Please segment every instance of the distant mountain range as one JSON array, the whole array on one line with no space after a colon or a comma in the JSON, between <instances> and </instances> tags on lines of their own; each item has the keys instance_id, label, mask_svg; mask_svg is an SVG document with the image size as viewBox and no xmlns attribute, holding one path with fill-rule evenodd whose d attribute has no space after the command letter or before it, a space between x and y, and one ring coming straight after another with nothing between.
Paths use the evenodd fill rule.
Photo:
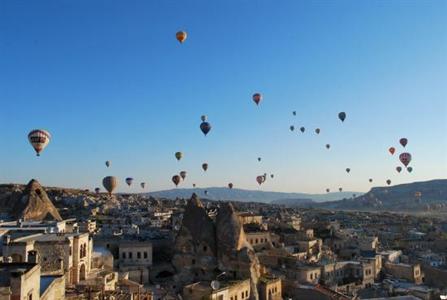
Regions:
<instances>
[{"instance_id":1,"label":"distant mountain range","mask_svg":"<svg viewBox=\"0 0 447 300\"><path fill-rule=\"evenodd\" d=\"M362 193L354 192L342 192L338 193L316 194L274 192L253 190L237 189L231 189L224 187L211 187L209 188L173 189L154 192L149 193L149 195L158 198L167 198L171 199L180 198L190 198L192 193L196 193L202 198L206 198L212 200L225 200L249 202L257 202L281 204L288 204L293 205L294 202L298 204L305 203L321 202L339 200L345 198L350 197L354 194L360 195ZM208 193L204 194L206 190Z\"/></svg>"},{"instance_id":2,"label":"distant mountain range","mask_svg":"<svg viewBox=\"0 0 447 300\"><path fill-rule=\"evenodd\" d=\"M322 203L318 203L306 204L306 206L323 208L337 210L351 210L374 211L425 212L429 211L434 212L447 212L447 179L434 180L404 184L388 187L374 187L367 193L356 198Z\"/></svg>"}]
</instances>

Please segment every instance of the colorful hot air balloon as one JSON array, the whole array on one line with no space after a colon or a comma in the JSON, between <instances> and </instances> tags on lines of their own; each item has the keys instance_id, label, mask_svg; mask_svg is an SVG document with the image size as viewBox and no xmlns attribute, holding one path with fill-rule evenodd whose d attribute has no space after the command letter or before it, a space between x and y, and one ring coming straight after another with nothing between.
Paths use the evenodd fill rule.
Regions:
<instances>
[{"instance_id":1,"label":"colorful hot air balloon","mask_svg":"<svg viewBox=\"0 0 447 300\"><path fill-rule=\"evenodd\" d=\"M339 189L339 192L343 192L341 191L343 190L341 186Z\"/></svg>"},{"instance_id":2,"label":"colorful hot air balloon","mask_svg":"<svg viewBox=\"0 0 447 300\"><path fill-rule=\"evenodd\" d=\"M292 130L293 132L295 128L292 124L290 127L291 132Z\"/></svg>"},{"instance_id":3,"label":"colorful hot air balloon","mask_svg":"<svg viewBox=\"0 0 447 300\"><path fill-rule=\"evenodd\" d=\"M95 188L95 193L98 194L100 193L100 188L98 187Z\"/></svg>"},{"instance_id":4,"label":"colorful hot air balloon","mask_svg":"<svg viewBox=\"0 0 447 300\"><path fill-rule=\"evenodd\" d=\"M141 182L140 185L142 189L144 189L146 184L145 182Z\"/></svg>"},{"instance_id":5,"label":"colorful hot air balloon","mask_svg":"<svg viewBox=\"0 0 447 300\"><path fill-rule=\"evenodd\" d=\"M252 97L253 101L257 104L255 105L259 105L259 104L262 99L262 95L260 93L256 93L255 94L254 93Z\"/></svg>"},{"instance_id":6,"label":"colorful hot air balloon","mask_svg":"<svg viewBox=\"0 0 447 300\"><path fill-rule=\"evenodd\" d=\"M45 130L41 129L36 129L31 131L28 135L28 139L35 151L37 156L40 156L40 153L46 148L49 143L51 139L51 136L49 132Z\"/></svg>"},{"instance_id":7,"label":"colorful hot air balloon","mask_svg":"<svg viewBox=\"0 0 447 300\"><path fill-rule=\"evenodd\" d=\"M186 171L181 171L180 173L180 177L184 180L185 180L187 173Z\"/></svg>"},{"instance_id":8,"label":"colorful hot air balloon","mask_svg":"<svg viewBox=\"0 0 447 300\"><path fill-rule=\"evenodd\" d=\"M206 122L207 118L207 116L206 115L202 115L201 117L201 121L204 122Z\"/></svg>"},{"instance_id":9,"label":"colorful hot air balloon","mask_svg":"<svg viewBox=\"0 0 447 300\"><path fill-rule=\"evenodd\" d=\"M202 169L206 172L208 168L208 163L203 163L202 165Z\"/></svg>"},{"instance_id":10,"label":"colorful hot air balloon","mask_svg":"<svg viewBox=\"0 0 447 300\"><path fill-rule=\"evenodd\" d=\"M179 161L183 156L182 152L176 152L175 154L175 158Z\"/></svg>"},{"instance_id":11,"label":"colorful hot air balloon","mask_svg":"<svg viewBox=\"0 0 447 300\"><path fill-rule=\"evenodd\" d=\"M320 133L320 129L318 128L315 129L316 134L319 134Z\"/></svg>"},{"instance_id":12,"label":"colorful hot air balloon","mask_svg":"<svg viewBox=\"0 0 447 300\"><path fill-rule=\"evenodd\" d=\"M404 166L407 167L408 165L411 161L412 157L410 153L404 152L399 155L399 159Z\"/></svg>"},{"instance_id":13,"label":"colorful hot air balloon","mask_svg":"<svg viewBox=\"0 0 447 300\"><path fill-rule=\"evenodd\" d=\"M110 167L111 163L110 161L106 161L105 164L107 167Z\"/></svg>"},{"instance_id":14,"label":"colorful hot air balloon","mask_svg":"<svg viewBox=\"0 0 447 300\"><path fill-rule=\"evenodd\" d=\"M203 122L200 124L200 128L204 135L206 136L209 132L211 129L211 124L208 122Z\"/></svg>"},{"instance_id":15,"label":"colorful hot air balloon","mask_svg":"<svg viewBox=\"0 0 447 300\"><path fill-rule=\"evenodd\" d=\"M293 111L293 115L296 116L296 111Z\"/></svg>"},{"instance_id":16,"label":"colorful hot air balloon","mask_svg":"<svg viewBox=\"0 0 447 300\"><path fill-rule=\"evenodd\" d=\"M346 117L346 113L344 112L340 112L338 115L339 118L343 123Z\"/></svg>"},{"instance_id":17,"label":"colorful hot air balloon","mask_svg":"<svg viewBox=\"0 0 447 300\"><path fill-rule=\"evenodd\" d=\"M394 155L395 151L395 148L393 147L391 147L387 150L392 154L390 155Z\"/></svg>"},{"instance_id":18,"label":"colorful hot air balloon","mask_svg":"<svg viewBox=\"0 0 447 300\"><path fill-rule=\"evenodd\" d=\"M389 179L387 180L386 181L387 185L390 185L391 184L391 180Z\"/></svg>"},{"instance_id":19,"label":"colorful hot air balloon","mask_svg":"<svg viewBox=\"0 0 447 300\"><path fill-rule=\"evenodd\" d=\"M410 174L413 170L413 169L410 165L408 168L407 166L407 170Z\"/></svg>"},{"instance_id":20,"label":"colorful hot air balloon","mask_svg":"<svg viewBox=\"0 0 447 300\"><path fill-rule=\"evenodd\" d=\"M178 175L175 175L172 177L172 181L177 187L180 182L181 180L181 177Z\"/></svg>"},{"instance_id":21,"label":"colorful hot air balloon","mask_svg":"<svg viewBox=\"0 0 447 300\"><path fill-rule=\"evenodd\" d=\"M229 190L230 189L234 188L233 187L233 183L228 183Z\"/></svg>"},{"instance_id":22,"label":"colorful hot air balloon","mask_svg":"<svg viewBox=\"0 0 447 300\"><path fill-rule=\"evenodd\" d=\"M346 168L346 172L349 173L350 172L350 168Z\"/></svg>"},{"instance_id":23,"label":"colorful hot air balloon","mask_svg":"<svg viewBox=\"0 0 447 300\"><path fill-rule=\"evenodd\" d=\"M397 165L396 170L399 174L402 170L402 167L398 166Z\"/></svg>"},{"instance_id":24,"label":"colorful hot air balloon","mask_svg":"<svg viewBox=\"0 0 447 300\"><path fill-rule=\"evenodd\" d=\"M178 31L176 34L176 39L181 43L182 43L186 40L187 36L187 33L184 31Z\"/></svg>"},{"instance_id":25,"label":"colorful hot air balloon","mask_svg":"<svg viewBox=\"0 0 447 300\"><path fill-rule=\"evenodd\" d=\"M105 189L108 191L109 195L111 195L117 186L118 182L116 177L112 176L108 176L103 178L103 182L102 182Z\"/></svg>"},{"instance_id":26,"label":"colorful hot air balloon","mask_svg":"<svg viewBox=\"0 0 447 300\"><path fill-rule=\"evenodd\" d=\"M256 179L257 182L260 186L264 181L264 176L260 175L262 176L257 176Z\"/></svg>"},{"instance_id":27,"label":"colorful hot air balloon","mask_svg":"<svg viewBox=\"0 0 447 300\"><path fill-rule=\"evenodd\" d=\"M406 146L408 142L407 138L401 138L399 141L402 146L405 147Z\"/></svg>"},{"instance_id":28,"label":"colorful hot air balloon","mask_svg":"<svg viewBox=\"0 0 447 300\"><path fill-rule=\"evenodd\" d=\"M329 149L330 149L330 144L326 144L326 148Z\"/></svg>"},{"instance_id":29,"label":"colorful hot air balloon","mask_svg":"<svg viewBox=\"0 0 447 300\"><path fill-rule=\"evenodd\" d=\"M300 127L300 130L303 134L305 131L305 127Z\"/></svg>"},{"instance_id":30,"label":"colorful hot air balloon","mask_svg":"<svg viewBox=\"0 0 447 300\"><path fill-rule=\"evenodd\" d=\"M125 183L126 182L128 186L132 186L131 185L134 179L130 177L129 177L125 179Z\"/></svg>"}]
</instances>

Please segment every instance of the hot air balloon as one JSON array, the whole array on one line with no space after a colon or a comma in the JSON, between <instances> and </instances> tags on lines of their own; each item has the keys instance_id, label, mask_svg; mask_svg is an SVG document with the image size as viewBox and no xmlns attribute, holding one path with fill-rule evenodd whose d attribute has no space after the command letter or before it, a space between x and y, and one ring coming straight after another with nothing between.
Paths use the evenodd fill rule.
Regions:
<instances>
[{"instance_id":1,"label":"hot air balloon","mask_svg":"<svg viewBox=\"0 0 447 300\"><path fill-rule=\"evenodd\" d=\"M35 151L37 156L40 156L40 154L46 147L49 143L51 139L51 136L49 132L45 130L41 129L36 129L31 131L28 135L28 139Z\"/></svg>"},{"instance_id":2,"label":"hot air balloon","mask_svg":"<svg viewBox=\"0 0 447 300\"><path fill-rule=\"evenodd\" d=\"M349 173L350 172L350 168L346 168L346 172Z\"/></svg>"},{"instance_id":3,"label":"hot air balloon","mask_svg":"<svg viewBox=\"0 0 447 300\"><path fill-rule=\"evenodd\" d=\"M262 176L257 176L256 179L257 182L260 186L264 181L264 177Z\"/></svg>"},{"instance_id":4,"label":"hot air balloon","mask_svg":"<svg viewBox=\"0 0 447 300\"><path fill-rule=\"evenodd\" d=\"M175 154L175 158L179 161L182 157L183 156L182 152L176 152Z\"/></svg>"},{"instance_id":5,"label":"hot air balloon","mask_svg":"<svg viewBox=\"0 0 447 300\"><path fill-rule=\"evenodd\" d=\"M291 127L290 125L290 130L293 131L294 131L295 127L292 125Z\"/></svg>"},{"instance_id":6,"label":"hot air balloon","mask_svg":"<svg viewBox=\"0 0 447 300\"><path fill-rule=\"evenodd\" d=\"M396 170L399 174L402 170L402 167L398 166L397 165Z\"/></svg>"},{"instance_id":7,"label":"hot air balloon","mask_svg":"<svg viewBox=\"0 0 447 300\"><path fill-rule=\"evenodd\" d=\"M207 195L208 193L207 189L206 191L205 189L204 194Z\"/></svg>"},{"instance_id":8,"label":"hot air balloon","mask_svg":"<svg viewBox=\"0 0 447 300\"><path fill-rule=\"evenodd\" d=\"M125 183L126 182L128 186L132 186L131 185L134 179L130 177L129 177L125 179Z\"/></svg>"},{"instance_id":9,"label":"hot air balloon","mask_svg":"<svg viewBox=\"0 0 447 300\"><path fill-rule=\"evenodd\" d=\"M100 193L100 188L98 187L96 188L95 189L95 193L98 194Z\"/></svg>"},{"instance_id":10,"label":"hot air balloon","mask_svg":"<svg viewBox=\"0 0 447 300\"><path fill-rule=\"evenodd\" d=\"M208 167L208 163L203 163L202 165L202 169L205 171L207 171Z\"/></svg>"},{"instance_id":11,"label":"hot air balloon","mask_svg":"<svg viewBox=\"0 0 447 300\"><path fill-rule=\"evenodd\" d=\"M102 182L105 189L108 191L109 195L111 195L117 186L118 182L116 177L112 176L108 176L103 178L103 182Z\"/></svg>"},{"instance_id":12,"label":"hot air balloon","mask_svg":"<svg viewBox=\"0 0 447 300\"><path fill-rule=\"evenodd\" d=\"M201 117L201 121L204 122L206 122L207 118L207 116L206 115L202 115Z\"/></svg>"},{"instance_id":13,"label":"hot air balloon","mask_svg":"<svg viewBox=\"0 0 447 300\"><path fill-rule=\"evenodd\" d=\"M300 130L303 134L305 131L305 127L300 127Z\"/></svg>"},{"instance_id":14,"label":"hot air balloon","mask_svg":"<svg viewBox=\"0 0 447 300\"><path fill-rule=\"evenodd\" d=\"M106 161L105 164L107 167L110 167L111 163L110 161Z\"/></svg>"},{"instance_id":15,"label":"hot air balloon","mask_svg":"<svg viewBox=\"0 0 447 300\"><path fill-rule=\"evenodd\" d=\"M326 192L329 193L330 191L329 187L328 189L327 187Z\"/></svg>"},{"instance_id":16,"label":"hot air balloon","mask_svg":"<svg viewBox=\"0 0 447 300\"><path fill-rule=\"evenodd\" d=\"M272 174L269 176L273 179L274 178L274 174Z\"/></svg>"},{"instance_id":17,"label":"hot air balloon","mask_svg":"<svg viewBox=\"0 0 447 300\"><path fill-rule=\"evenodd\" d=\"M211 124L208 122L203 122L200 124L200 128L204 135L206 136L209 132L211 129Z\"/></svg>"},{"instance_id":18,"label":"hot air balloon","mask_svg":"<svg viewBox=\"0 0 447 300\"><path fill-rule=\"evenodd\" d=\"M144 189L146 184L145 182L141 182L140 185L142 189Z\"/></svg>"},{"instance_id":19,"label":"hot air balloon","mask_svg":"<svg viewBox=\"0 0 447 300\"><path fill-rule=\"evenodd\" d=\"M178 31L176 34L176 39L181 43L182 43L186 40L187 36L187 33L184 31Z\"/></svg>"},{"instance_id":20,"label":"hot air balloon","mask_svg":"<svg viewBox=\"0 0 447 300\"><path fill-rule=\"evenodd\" d=\"M260 162L262 159L263 158L259 157L256 159Z\"/></svg>"},{"instance_id":21,"label":"hot air balloon","mask_svg":"<svg viewBox=\"0 0 447 300\"><path fill-rule=\"evenodd\" d=\"M257 104L255 105L259 105L259 104L262 99L262 95L260 93L256 93L255 94L254 93L252 97L253 101Z\"/></svg>"},{"instance_id":22,"label":"hot air balloon","mask_svg":"<svg viewBox=\"0 0 447 300\"><path fill-rule=\"evenodd\" d=\"M296 116L296 111L293 111L293 115Z\"/></svg>"},{"instance_id":23,"label":"hot air balloon","mask_svg":"<svg viewBox=\"0 0 447 300\"><path fill-rule=\"evenodd\" d=\"M407 167L408 165L411 161L412 157L410 153L404 152L399 155L399 159L404 166Z\"/></svg>"},{"instance_id":24,"label":"hot air balloon","mask_svg":"<svg viewBox=\"0 0 447 300\"><path fill-rule=\"evenodd\" d=\"M341 191L343 190L341 186L339 189L339 192L343 192Z\"/></svg>"},{"instance_id":25,"label":"hot air balloon","mask_svg":"<svg viewBox=\"0 0 447 300\"><path fill-rule=\"evenodd\" d=\"M326 148L329 149L330 149L330 144L326 144Z\"/></svg>"},{"instance_id":26,"label":"hot air balloon","mask_svg":"<svg viewBox=\"0 0 447 300\"><path fill-rule=\"evenodd\" d=\"M406 146L408 142L407 138L401 138L399 141L402 146L405 147Z\"/></svg>"},{"instance_id":27,"label":"hot air balloon","mask_svg":"<svg viewBox=\"0 0 447 300\"><path fill-rule=\"evenodd\" d=\"M407 170L410 174L413 170L413 169L410 165L408 168L407 166Z\"/></svg>"},{"instance_id":28,"label":"hot air balloon","mask_svg":"<svg viewBox=\"0 0 447 300\"><path fill-rule=\"evenodd\" d=\"M391 184L391 180L389 179L387 180L386 181L387 185L390 185Z\"/></svg>"},{"instance_id":29,"label":"hot air balloon","mask_svg":"<svg viewBox=\"0 0 447 300\"><path fill-rule=\"evenodd\" d=\"M181 171L180 173L180 177L184 180L185 180L187 173L186 171Z\"/></svg>"},{"instance_id":30,"label":"hot air balloon","mask_svg":"<svg viewBox=\"0 0 447 300\"><path fill-rule=\"evenodd\" d=\"M319 134L320 133L320 129L318 128L315 129L316 134Z\"/></svg>"},{"instance_id":31,"label":"hot air balloon","mask_svg":"<svg viewBox=\"0 0 447 300\"><path fill-rule=\"evenodd\" d=\"M370 183L374 181L373 180L371 177L369 180Z\"/></svg>"},{"instance_id":32,"label":"hot air balloon","mask_svg":"<svg viewBox=\"0 0 447 300\"><path fill-rule=\"evenodd\" d=\"M192 185L194 189L196 186L196 184L194 183Z\"/></svg>"},{"instance_id":33,"label":"hot air balloon","mask_svg":"<svg viewBox=\"0 0 447 300\"><path fill-rule=\"evenodd\" d=\"M229 190L230 189L234 188L233 187L233 183L228 183Z\"/></svg>"},{"instance_id":34,"label":"hot air balloon","mask_svg":"<svg viewBox=\"0 0 447 300\"><path fill-rule=\"evenodd\" d=\"M178 175L175 175L172 177L172 181L177 187L180 182L181 180L181 177Z\"/></svg>"},{"instance_id":35,"label":"hot air balloon","mask_svg":"<svg viewBox=\"0 0 447 300\"><path fill-rule=\"evenodd\" d=\"M339 118L343 123L346 117L346 113L344 112L340 112L338 115Z\"/></svg>"},{"instance_id":36,"label":"hot air balloon","mask_svg":"<svg viewBox=\"0 0 447 300\"><path fill-rule=\"evenodd\" d=\"M392 154L390 155L394 155L395 151L395 148L393 147L391 147L387 150Z\"/></svg>"}]
</instances>

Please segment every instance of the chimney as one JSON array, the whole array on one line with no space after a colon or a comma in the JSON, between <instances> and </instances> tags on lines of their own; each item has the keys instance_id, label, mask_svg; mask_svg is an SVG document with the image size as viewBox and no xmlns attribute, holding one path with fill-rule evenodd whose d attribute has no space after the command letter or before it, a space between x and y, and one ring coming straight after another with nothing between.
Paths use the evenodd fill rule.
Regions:
<instances>
[{"instance_id":1,"label":"chimney","mask_svg":"<svg viewBox=\"0 0 447 300\"><path fill-rule=\"evenodd\" d=\"M33 251L29 251L28 256L28 262L31 263L38 264L39 262L38 252L35 250L31 250Z\"/></svg>"}]
</instances>

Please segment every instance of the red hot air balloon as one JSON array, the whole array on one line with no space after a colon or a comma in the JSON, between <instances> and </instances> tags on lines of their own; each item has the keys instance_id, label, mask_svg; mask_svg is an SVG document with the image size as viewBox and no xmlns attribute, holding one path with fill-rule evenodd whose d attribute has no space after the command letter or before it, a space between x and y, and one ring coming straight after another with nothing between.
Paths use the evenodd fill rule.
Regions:
<instances>
[{"instance_id":1,"label":"red hot air balloon","mask_svg":"<svg viewBox=\"0 0 447 300\"><path fill-rule=\"evenodd\" d=\"M264 178L261 174L261 176L257 176L256 179L257 183L260 185L264 182Z\"/></svg>"},{"instance_id":2,"label":"red hot air balloon","mask_svg":"<svg viewBox=\"0 0 447 300\"><path fill-rule=\"evenodd\" d=\"M391 147L387 150L392 154L390 155L394 155L395 151L395 148L393 147Z\"/></svg>"},{"instance_id":3,"label":"red hot air balloon","mask_svg":"<svg viewBox=\"0 0 447 300\"><path fill-rule=\"evenodd\" d=\"M179 175L175 175L172 177L172 181L175 185L177 187L181 180L181 177Z\"/></svg>"},{"instance_id":4,"label":"red hot air balloon","mask_svg":"<svg viewBox=\"0 0 447 300\"><path fill-rule=\"evenodd\" d=\"M400 143L404 148L406 146L408 142L407 138L401 138L399 142L400 142Z\"/></svg>"},{"instance_id":5,"label":"red hot air balloon","mask_svg":"<svg viewBox=\"0 0 447 300\"><path fill-rule=\"evenodd\" d=\"M255 94L254 93L252 97L253 101L257 104L255 105L259 105L259 104L262 99L262 95L260 93L256 93Z\"/></svg>"},{"instance_id":6,"label":"red hot air balloon","mask_svg":"<svg viewBox=\"0 0 447 300\"><path fill-rule=\"evenodd\" d=\"M411 161L412 157L410 153L404 152L399 155L399 159L404 166L407 167L408 165Z\"/></svg>"},{"instance_id":7,"label":"red hot air balloon","mask_svg":"<svg viewBox=\"0 0 447 300\"><path fill-rule=\"evenodd\" d=\"M184 31L178 31L176 34L176 39L181 43L182 43L186 40L187 36L187 33Z\"/></svg>"}]
</instances>

